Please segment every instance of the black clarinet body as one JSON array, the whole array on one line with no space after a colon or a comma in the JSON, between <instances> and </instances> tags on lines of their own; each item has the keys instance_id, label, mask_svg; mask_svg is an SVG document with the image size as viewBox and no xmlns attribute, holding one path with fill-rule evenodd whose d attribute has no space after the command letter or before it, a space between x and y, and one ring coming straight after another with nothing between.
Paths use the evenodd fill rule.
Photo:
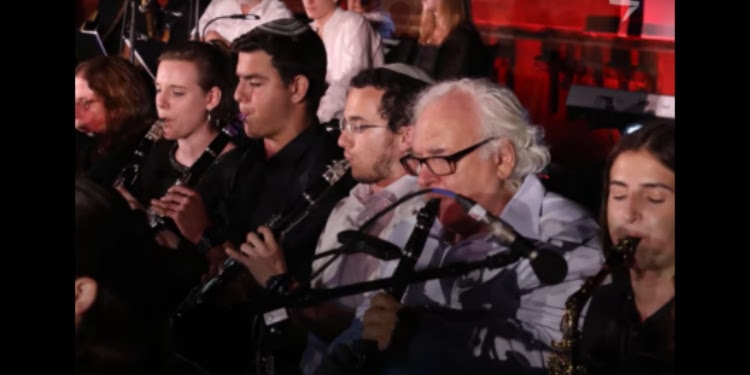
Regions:
<instances>
[{"instance_id":1,"label":"black clarinet body","mask_svg":"<svg viewBox=\"0 0 750 375\"><path fill-rule=\"evenodd\" d=\"M423 250L436 217L440 206L440 199L434 199L427 202L425 206L417 213L417 218L415 226L408 240L404 247L404 251L401 259L393 275L396 280L405 281L387 289L386 292L398 300L401 300L407 287L406 278L414 272L416 263L420 256Z\"/></svg>"},{"instance_id":2,"label":"black clarinet body","mask_svg":"<svg viewBox=\"0 0 750 375\"><path fill-rule=\"evenodd\" d=\"M237 120L230 120L227 124L222 127L220 132L206 148L197 161L184 173L178 178L172 186L179 185L190 187L195 186L204 174L207 171L229 142L237 136L239 132ZM181 237L180 233L173 221L156 214L149 208L147 212L150 226L154 234L164 230L169 230Z\"/></svg>"},{"instance_id":3,"label":"black clarinet body","mask_svg":"<svg viewBox=\"0 0 750 375\"><path fill-rule=\"evenodd\" d=\"M331 188L344 177L349 169L349 163L345 158L333 162L319 179L314 182L295 200L280 213L273 215L264 224L272 231L277 238L282 237L308 216L317 206L321 200ZM205 282L195 287L182 302L174 314L172 319L179 319L198 305L202 304L207 296L242 270L243 265L229 257L216 275Z\"/></svg>"},{"instance_id":4,"label":"black clarinet body","mask_svg":"<svg viewBox=\"0 0 750 375\"><path fill-rule=\"evenodd\" d=\"M113 187L118 188L123 188L127 190L131 189L137 177L146 155L149 153L153 146L163 135L163 128L164 124L162 119L159 119L154 122L145 136L139 143L134 152L129 163L120 171L113 184Z\"/></svg>"}]
</instances>

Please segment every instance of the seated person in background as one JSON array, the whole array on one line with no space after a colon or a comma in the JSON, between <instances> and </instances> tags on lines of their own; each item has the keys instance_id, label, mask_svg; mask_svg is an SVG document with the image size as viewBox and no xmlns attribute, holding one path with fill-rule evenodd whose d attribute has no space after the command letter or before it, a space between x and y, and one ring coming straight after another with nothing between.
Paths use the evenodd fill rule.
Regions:
<instances>
[{"instance_id":1,"label":"seated person in background","mask_svg":"<svg viewBox=\"0 0 750 375\"><path fill-rule=\"evenodd\" d=\"M128 61L118 56L100 56L82 62L75 68L75 118L76 140L76 172L84 174L96 182L106 186L112 186L118 174L130 161L137 146L156 118L153 105L150 99L153 88L152 83L146 81L144 73Z\"/></svg>"},{"instance_id":2,"label":"seated person in background","mask_svg":"<svg viewBox=\"0 0 750 375\"><path fill-rule=\"evenodd\" d=\"M334 208L317 243L316 254L341 247L336 235L345 230L356 230L373 216L408 193L417 189L416 177L408 176L398 161L407 149L407 130L410 123L408 112L413 100L429 79L423 72L401 64L362 71L351 80L339 141L351 166L351 174L358 183ZM328 343L350 325L356 307L363 302L360 294L324 303L307 308L291 310L296 318L309 331L306 354L302 364L303 373L311 374L325 354ZM356 253L333 258L329 256L317 259L313 265L315 270L332 261L319 276L312 280L312 288L331 288L352 283L371 280L379 265L378 259L363 253ZM228 249L228 254L248 268L260 285L268 286L269 279L287 272L282 251L274 242L261 241L254 233L247 235L247 243L240 245L239 252ZM405 208L383 216L364 231L371 236L385 237L393 230L392 225L405 217L412 216L412 211Z\"/></svg>"},{"instance_id":3,"label":"seated person in background","mask_svg":"<svg viewBox=\"0 0 750 375\"><path fill-rule=\"evenodd\" d=\"M612 151L607 163L602 203L605 251L610 251L615 244L627 237L641 240L624 266L613 269L611 283L595 289L583 325L581 344L582 364L590 375L617 374L674 374L675 184L675 130L672 124L657 123L645 126L635 132L622 137Z\"/></svg>"},{"instance_id":4,"label":"seated person in background","mask_svg":"<svg viewBox=\"0 0 750 375\"><path fill-rule=\"evenodd\" d=\"M361 15L351 11L344 10L337 6L338 0L303 0L305 11L308 17L313 20L310 25L321 38L325 46L327 58L326 82L329 86L321 100L317 115L320 122L324 124L334 120L338 120L342 115L344 108L349 80L362 70L379 66L383 64L384 55L382 42L379 36L375 33L367 20Z\"/></svg>"},{"instance_id":5,"label":"seated person in background","mask_svg":"<svg viewBox=\"0 0 750 375\"><path fill-rule=\"evenodd\" d=\"M178 216L174 219L183 228L192 228L184 233L187 238L201 238L200 243L224 253L225 241L237 248L247 240L248 234L259 230L270 242L272 237L264 226L276 215L281 215L292 202L298 202L309 187L322 179L330 164L342 158L342 152L331 135L318 123L315 115L320 98L325 88L326 54L322 41L308 26L294 19L280 19L259 26L235 40L232 47L237 56L235 72L239 80L234 95L244 119L244 132L250 139L246 147L242 148L241 162L219 197L219 216L210 218L204 209L187 216ZM225 284L219 291L237 290L229 286L243 285L244 289L223 298L205 302L202 309L207 315L201 328L190 327L181 331L195 346L189 349L194 356L201 356L213 373L236 374L252 364L251 317L245 305L251 305L260 288L253 279L239 277L237 282ZM349 173L324 195L310 214L292 228L279 240L284 251L284 262L298 281L309 277L316 242L335 203L345 196L353 184ZM202 205L199 194L186 205Z\"/></svg>"},{"instance_id":6,"label":"seated person in background","mask_svg":"<svg viewBox=\"0 0 750 375\"><path fill-rule=\"evenodd\" d=\"M129 210L126 203L113 189L101 186L83 177L78 176L75 185L75 374L85 375L112 374L118 375L167 374L207 374L195 365L172 353L165 344L168 333L167 317L161 313L159 288L153 287L159 283L152 255L158 250L142 213Z\"/></svg>"},{"instance_id":7,"label":"seated person in background","mask_svg":"<svg viewBox=\"0 0 750 375\"><path fill-rule=\"evenodd\" d=\"M248 32L260 24L283 18L292 18L293 14L281 0L212 0L205 10L200 18L197 33L200 33L199 39L206 42L217 41L228 48L236 38ZM227 17L240 15L255 15L260 18L249 17L244 19L232 18ZM228 18L216 19L219 17L226 17Z\"/></svg>"},{"instance_id":8,"label":"seated person in background","mask_svg":"<svg viewBox=\"0 0 750 375\"><path fill-rule=\"evenodd\" d=\"M390 14L383 9L382 0L347 0L347 9L354 12L359 13L365 17L371 24L374 30L379 34L381 38L393 38L395 31L395 26Z\"/></svg>"},{"instance_id":9,"label":"seated person in background","mask_svg":"<svg viewBox=\"0 0 750 375\"><path fill-rule=\"evenodd\" d=\"M366 365L372 373L469 374L499 373L530 374L545 373L545 360L551 348L551 342L560 338L560 322L567 296L580 287L583 278L598 271L602 263L598 225L591 215L572 201L546 190L536 175L546 166L550 158L548 150L541 142L539 129L529 124L526 111L511 91L484 80L464 79L439 83L422 93L414 108L415 123L411 138L411 151L400 160L407 171L417 176L420 188L440 188L468 197L540 247L560 254L567 261L568 269L561 282L549 285L541 281L546 275L537 275L528 258L523 257L501 268L479 269L459 277L449 277L409 285L401 303L386 293L375 294L363 316L362 338L376 342L384 357L374 356ZM442 198L438 218L442 228L442 243L433 252L423 251L417 264L426 264L425 268L443 267L452 263L479 261L509 249L489 231L489 227L470 217L456 201L437 194L428 194L429 198ZM342 362L341 347L337 347L321 367L321 374L338 374L348 367ZM386 265L381 277L390 277L394 266Z\"/></svg>"},{"instance_id":10,"label":"seated person in background","mask_svg":"<svg viewBox=\"0 0 750 375\"><path fill-rule=\"evenodd\" d=\"M404 38L394 50L389 53L389 62L402 62L412 64L422 69L438 81L447 79L468 77L473 78L489 78L492 74L492 60L488 49L484 44L480 34L473 22L465 4L465 0L423 0L418 39Z\"/></svg>"}]
</instances>

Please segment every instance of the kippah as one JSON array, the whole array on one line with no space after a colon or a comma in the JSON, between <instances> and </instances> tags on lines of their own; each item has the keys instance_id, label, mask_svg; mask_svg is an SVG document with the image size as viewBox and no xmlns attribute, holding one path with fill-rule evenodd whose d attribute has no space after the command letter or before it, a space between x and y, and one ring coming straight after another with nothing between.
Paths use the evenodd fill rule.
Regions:
<instances>
[{"instance_id":1,"label":"kippah","mask_svg":"<svg viewBox=\"0 0 750 375\"><path fill-rule=\"evenodd\" d=\"M309 26L293 18L287 18L283 19L279 19L261 24L258 28L269 33L285 36L293 37L298 36L308 30L310 30Z\"/></svg>"},{"instance_id":2,"label":"kippah","mask_svg":"<svg viewBox=\"0 0 750 375\"><path fill-rule=\"evenodd\" d=\"M415 66L402 63L393 63L380 66L383 68L412 78L429 84L435 82L429 75L419 68Z\"/></svg>"}]
</instances>

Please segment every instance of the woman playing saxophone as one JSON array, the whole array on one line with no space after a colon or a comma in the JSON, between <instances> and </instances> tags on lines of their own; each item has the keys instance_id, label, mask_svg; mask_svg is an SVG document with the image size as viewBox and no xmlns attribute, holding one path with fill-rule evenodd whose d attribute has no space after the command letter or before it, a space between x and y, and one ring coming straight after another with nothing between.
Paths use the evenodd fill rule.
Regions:
<instances>
[{"instance_id":1,"label":"woman playing saxophone","mask_svg":"<svg viewBox=\"0 0 750 375\"><path fill-rule=\"evenodd\" d=\"M674 369L675 213L674 124L653 123L621 138L610 154L605 171L602 220L605 238L605 249L613 243L622 244L631 239L636 240L632 255L623 265L612 270L612 283L582 293L592 295L582 328L579 346L573 347L573 372L557 371L552 374L582 374L584 370L587 375L614 374L674 374ZM579 308L587 301L579 300L575 304Z\"/></svg>"}]
</instances>

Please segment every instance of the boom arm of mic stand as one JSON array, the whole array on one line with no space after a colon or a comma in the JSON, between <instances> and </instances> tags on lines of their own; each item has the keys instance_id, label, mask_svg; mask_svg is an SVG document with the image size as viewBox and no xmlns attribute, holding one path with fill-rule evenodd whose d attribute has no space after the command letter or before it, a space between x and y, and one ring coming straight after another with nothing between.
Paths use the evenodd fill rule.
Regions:
<instances>
[{"instance_id":1,"label":"boom arm of mic stand","mask_svg":"<svg viewBox=\"0 0 750 375\"><path fill-rule=\"evenodd\" d=\"M265 314L282 308L295 307L305 307L317 304L321 302L342 297L354 295L370 291L382 289L396 285L402 285L409 284L446 277L459 276L478 269L487 268L491 269L504 267L517 261L521 256L510 251L504 251L480 261L472 262L463 262L453 263L443 267L426 269L417 271L401 279L393 277L357 283L329 289L318 289L300 288L286 296L281 296L272 300L261 309Z\"/></svg>"}]
</instances>

